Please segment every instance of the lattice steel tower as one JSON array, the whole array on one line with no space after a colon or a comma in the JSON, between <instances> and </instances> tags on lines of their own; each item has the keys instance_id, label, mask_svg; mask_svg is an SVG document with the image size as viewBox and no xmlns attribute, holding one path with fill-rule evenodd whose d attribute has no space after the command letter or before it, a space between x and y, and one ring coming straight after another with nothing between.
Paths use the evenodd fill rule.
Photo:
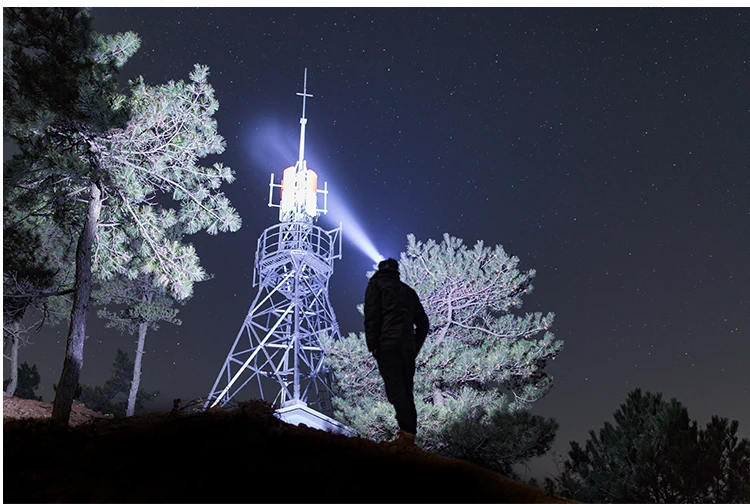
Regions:
<instances>
[{"instance_id":1,"label":"lattice steel tower","mask_svg":"<svg viewBox=\"0 0 750 504\"><path fill-rule=\"evenodd\" d=\"M259 396L285 411L313 408L322 413L330 413L330 374L324 363L324 353L319 344L319 337L324 334L340 339L340 332L328 295L328 281L333 272L333 261L341 257L341 226L331 231L326 231L314 224L318 216L327 212L327 182L321 191L317 186L317 174L306 166L305 156L306 98L312 96L306 92L306 69L301 97L303 97L298 161L284 170L281 184L275 184L271 173L268 206L279 208L279 223L266 229L258 239L254 266L253 287L258 286L258 292L210 393L204 407L223 406L246 386L251 386ZM274 188L280 188L279 204L274 203ZM323 196L322 208L318 207L319 194Z\"/></svg>"}]
</instances>

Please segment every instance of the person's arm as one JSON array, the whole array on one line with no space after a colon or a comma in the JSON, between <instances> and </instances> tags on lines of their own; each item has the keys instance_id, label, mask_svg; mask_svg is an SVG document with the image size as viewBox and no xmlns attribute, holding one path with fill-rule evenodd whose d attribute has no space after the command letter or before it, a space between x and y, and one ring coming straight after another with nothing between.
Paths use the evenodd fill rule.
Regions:
<instances>
[{"instance_id":1,"label":"person's arm","mask_svg":"<svg viewBox=\"0 0 750 504\"><path fill-rule=\"evenodd\" d=\"M426 339L426 337L429 331L429 320L419 298L417 296L416 311L414 319L416 328L415 331L415 338L418 354Z\"/></svg>"},{"instance_id":2,"label":"person's arm","mask_svg":"<svg viewBox=\"0 0 750 504\"><path fill-rule=\"evenodd\" d=\"M382 311L380 289L374 283L369 282L365 292L364 315L365 333L368 350L374 355L379 345L380 336L382 325Z\"/></svg>"}]
</instances>

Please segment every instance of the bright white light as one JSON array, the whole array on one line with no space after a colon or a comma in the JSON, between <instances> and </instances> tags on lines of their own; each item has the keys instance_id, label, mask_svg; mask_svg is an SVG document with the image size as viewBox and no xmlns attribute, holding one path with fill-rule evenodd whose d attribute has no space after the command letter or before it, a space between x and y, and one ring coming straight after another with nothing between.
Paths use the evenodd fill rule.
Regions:
<instances>
[{"instance_id":1,"label":"bright white light","mask_svg":"<svg viewBox=\"0 0 750 504\"><path fill-rule=\"evenodd\" d=\"M379 253L377 249L352 213L343 202L340 197L337 197L333 192L329 194L328 205L328 211L326 218L332 222L339 222L342 224L344 237L353 243L368 257L376 263L386 259L383 255Z\"/></svg>"},{"instance_id":2,"label":"bright white light","mask_svg":"<svg viewBox=\"0 0 750 504\"><path fill-rule=\"evenodd\" d=\"M378 263L386 258L383 255L379 253L375 247L356 221L349 221L348 224L342 220L344 232L344 236L351 240L357 247L375 263Z\"/></svg>"}]
</instances>

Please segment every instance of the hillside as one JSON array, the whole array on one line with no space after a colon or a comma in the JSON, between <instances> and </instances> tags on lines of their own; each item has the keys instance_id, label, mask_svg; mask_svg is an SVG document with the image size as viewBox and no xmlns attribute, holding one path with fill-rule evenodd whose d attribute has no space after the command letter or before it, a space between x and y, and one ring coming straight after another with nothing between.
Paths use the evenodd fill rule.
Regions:
<instances>
[{"instance_id":1,"label":"hillside","mask_svg":"<svg viewBox=\"0 0 750 504\"><path fill-rule=\"evenodd\" d=\"M398 451L387 445L287 424L277 419L266 404L258 401L243 403L233 411L217 410L187 414L154 413L123 419L113 419L91 412L88 419L65 430L55 429L46 418L6 418L19 408L16 399L4 398L4 502L525 502L572 502L550 496L541 490L466 462L439 456L418 450ZM31 411L33 401L26 401L25 411ZM52 410L36 406L36 413Z\"/></svg>"}]
</instances>

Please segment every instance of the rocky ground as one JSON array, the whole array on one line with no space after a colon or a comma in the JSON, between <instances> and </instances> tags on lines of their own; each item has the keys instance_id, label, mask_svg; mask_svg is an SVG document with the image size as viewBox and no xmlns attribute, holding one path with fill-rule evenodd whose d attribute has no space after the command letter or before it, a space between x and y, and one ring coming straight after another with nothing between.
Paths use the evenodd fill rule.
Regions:
<instances>
[{"instance_id":1,"label":"rocky ground","mask_svg":"<svg viewBox=\"0 0 750 504\"><path fill-rule=\"evenodd\" d=\"M4 502L464 502L570 502L469 463L424 452L417 449L402 451L390 446L280 422L267 404L257 401L240 404L236 409L188 413L184 410L116 419L88 410L81 405L74 406L70 429L55 428L49 421L51 404L5 397L3 406L4 424Z\"/></svg>"}]
</instances>

